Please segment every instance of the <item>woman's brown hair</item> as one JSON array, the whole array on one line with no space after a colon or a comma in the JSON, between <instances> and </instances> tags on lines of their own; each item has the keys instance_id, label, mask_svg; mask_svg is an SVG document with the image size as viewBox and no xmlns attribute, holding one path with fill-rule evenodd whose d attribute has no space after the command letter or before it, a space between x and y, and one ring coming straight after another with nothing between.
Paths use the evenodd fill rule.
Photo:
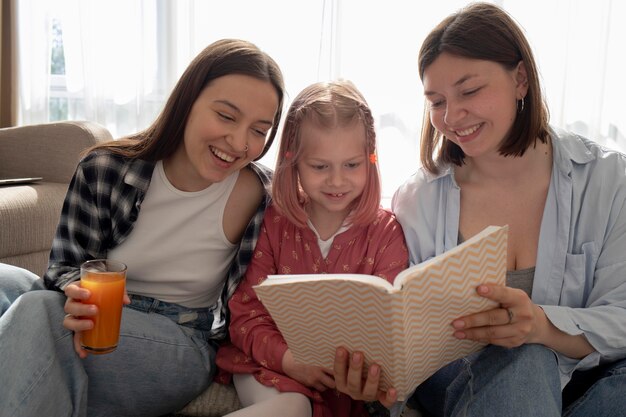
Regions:
<instances>
[{"instance_id":1,"label":"woman's brown hair","mask_svg":"<svg viewBox=\"0 0 626 417\"><path fill-rule=\"evenodd\" d=\"M204 88L217 78L232 74L246 75L269 82L273 85L278 96L278 108L264 148L257 160L265 154L272 144L277 132L282 112L284 97L284 82L281 70L275 61L268 55L250 42L234 39L223 39L210 44L194 58L176 84L161 113L147 129L118 140L97 145L88 150L87 153L96 149L106 148L115 153L131 158L136 158L152 161L161 160L173 154L183 140L184 131L189 114L194 103Z\"/></svg>"},{"instance_id":2,"label":"woman's brown hair","mask_svg":"<svg viewBox=\"0 0 626 417\"><path fill-rule=\"evenodd\" d=\"M537 139L545 143L548 139L548 110L544 101L537 68L530 46L522 30L509 14L499 7L489 3L474 3L449 16L436 26L425 39L419 53L419 73L422 80L426 69L444 52L457 56L472 59L492 61L500 64L507 70L514 70L520 62L524 63L527 72L528 90L524 100L523 109L518 108L517 116L513 123L509 136L501 144L499 151L503 156L521 156ZM421 161L424 167L432 173L437 173L439 163L452 163L461 166L466 156L459 147L435 129L431 122L428 106L425 106L421 140Z\"/></svg>"}]
</instances>

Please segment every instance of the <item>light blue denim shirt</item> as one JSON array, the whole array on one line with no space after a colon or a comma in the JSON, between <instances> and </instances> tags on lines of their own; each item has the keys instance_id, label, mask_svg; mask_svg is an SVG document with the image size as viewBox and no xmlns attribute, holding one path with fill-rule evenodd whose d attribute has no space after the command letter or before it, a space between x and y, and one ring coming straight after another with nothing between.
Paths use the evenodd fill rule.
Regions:
<instances>
[{"instance_id":1,"label":"light blue denim shirt","mask_svg":"<svg viewBox=\"0 0 626 417\"><path fill-rule=\"evenodd\" d=\"M596 351L580 360L558 354L562 386L568 382L574 369L585 369L626 357L626 155L608 150L580 136L554 129L551 133L553 152L553 165L551 181L542 219L532 294L532 300L543 308L550 321L563 332L573 335L584 334ZM460 206L460 187L455 183L453 166L444 166L438 175L433 175L422 168L397 190L392 201L392 208L404 230L412 264L419 263L457 246Z\"/></svg>"}]
</instances>

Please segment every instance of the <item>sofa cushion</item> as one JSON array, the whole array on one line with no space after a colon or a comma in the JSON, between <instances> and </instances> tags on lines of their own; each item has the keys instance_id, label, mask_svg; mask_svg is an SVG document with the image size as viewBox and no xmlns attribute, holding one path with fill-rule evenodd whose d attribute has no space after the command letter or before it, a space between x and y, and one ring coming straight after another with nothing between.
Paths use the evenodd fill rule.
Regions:
<instances>
[{"instance_id":1,"label":"sofa cushion","mask_svg":"<svg viewBox=\"0 0 626 417\"><path fill-rule=\"evenodd\" d=\"M0 241L0 261L8 263L13 257L41 252L39 256L47 258L55 231L59 220L62 204L69 184L63 183L56 183L43 182L33 184L14 186L0 186L0 227L3 237ZM32 271L41 276L46 262L40 265L42 270Z\"/></svg>"},{"instance_id":2,"label":"sofa cushion","mask_svg":"<svg viewBox=\"0 0 626 417\"><path fill-rule=\"evenodd\" d=\"M235 411L242 407L233 384L226 385L214 382L204 392L191 402L175 416L200 417L219 417Z\"/></svg>"},{"instance_id":3,"label":"sofa cushion","mask_svg":"<svg viewBox=\"0 0 626 417\"><path fill-rule=\"evenodd\" d=\"M111 134L103 127L95 123L82 121L67 121L63 122L0 129L0 178L43 177L43 181L63 183L69 183L80 157L80 153L94 144L112 139Z\"/></svg>"}]
</instances>

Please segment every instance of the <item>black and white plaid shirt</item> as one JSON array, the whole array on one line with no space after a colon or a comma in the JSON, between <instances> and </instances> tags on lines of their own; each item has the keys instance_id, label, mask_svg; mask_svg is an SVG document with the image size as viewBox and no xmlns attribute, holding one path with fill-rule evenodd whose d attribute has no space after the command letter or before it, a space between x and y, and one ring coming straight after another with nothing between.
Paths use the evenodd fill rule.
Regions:
<instances>
[{"instance_id":1,"label":"black and white plaid shirt","mask_svg":"<svg viewBox=\"0 0 626 417\"><path fill-rule=\"evenodd\" d=\"M101 150L87 156L80 162L72 179L64 202L60 219L52 245L48 268L43 278L48 289L60 291L70 283L80 278L80 265L87 260L107 257L108 251L120 244L130 233L137 218L145 195L150 183L155 163L137 159L130 159ZM215 315L211 337L217 339L225 337L228 314L227 302L234 292L244 274L249 263L257 240L264 213L270 198L267 192L245 231L237 253L229 271L222 294L214 309ZM267 191L270 187L271 170L259 164L251 163L250 167L258 176Z\"/></svg>"}]
</instances>

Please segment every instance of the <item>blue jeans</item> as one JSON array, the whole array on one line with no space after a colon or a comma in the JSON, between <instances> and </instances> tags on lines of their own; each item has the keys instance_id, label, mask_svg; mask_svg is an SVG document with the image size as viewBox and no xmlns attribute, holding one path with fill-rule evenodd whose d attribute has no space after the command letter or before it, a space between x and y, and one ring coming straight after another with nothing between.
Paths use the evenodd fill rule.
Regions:
<instances>
[{"instance_id":1,"label":"blue jeans","mask_svg":"<svg viewBox=\"0 0 626 417\"><path fill-rule=\"evenodd\" d=\"M9 265L0 263L0 317L4 314L18 297L26 292L33 290L40 290L45 289L43 280L34 274L26 270Z\"/></svg>"},{"instance_id":2,"label":"blue jeans","mask_svg":"<svg viewBox=\"0 0 626 417\"><path fill-rule=\"evenodd\" d=\"M25 270L4 266L0 268L0 341L0 373L3 381L0 387L0 416L91 416L158 416L178 410L206 389L212 380L216 347L214 342L208 341L204 329L211 327L212 314L206 310L195 310L140 297L134 298L131 305L124 308L118 349L106 355L91 355L82 361L73 349L73 333L62 326L65 298L64 294L42 289L37 277Z\"/></svg>"},{"instance_id":3,"label":"blue jeans","mask_svg":"<svg viewBox=\"0 0 626 417\"><path fill-rule=\"evenodd\" d=\"M588 390L584 396L576 399L564 411L556 357L553 352L544 346L531 344L512 349L508 349L496 346L489 346L479 352L454 362L443 368L419 386L409 401L425 411L427 416L500 416L567 417L622 416L626 407L626 363L623 361L616 364L616 369L612 369L614 377L600 379Z\"/></svg>"},{"instance_id":4,"label":"blue jeans","mask_svg":"<svg viewBox=\"0 0 626 417\"><path fill-rule=\"evenodd\" d=\"M626 358L622 360L585 371L579 371L575 372L571 381L565 388L564 393L565 407L563 417L607 416L623 416L626 409Z\"/></svg>"}]
</instances>

